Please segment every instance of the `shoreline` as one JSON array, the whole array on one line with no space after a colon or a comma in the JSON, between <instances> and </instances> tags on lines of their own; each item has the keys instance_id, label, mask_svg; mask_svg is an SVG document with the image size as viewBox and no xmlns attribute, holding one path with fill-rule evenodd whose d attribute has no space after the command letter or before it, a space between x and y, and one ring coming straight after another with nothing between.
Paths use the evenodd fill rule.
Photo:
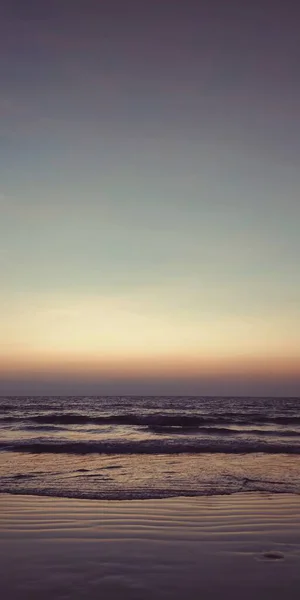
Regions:
<instances>
[{"instance_id":1,"label":"shoreline","mask_svg":"<svg viewBox=\"0 0 300 600\"><path fill-rule=\"evenodd\" d=\"M2 587L6 600L57 598L63 600L104 598L110 600L179 599L186 593L191 600L201 597L219 599L226 597L247 599L276 600L284 595L291 600L299 598L300 582L300 496L296 494L261 492L241 492L227 495L136 500L96 500L13 494L0 494L0 557L2 576Z\"/></svg>"},{"instance_id":2,"label":"shoreline","mask_svg":"<svg viewBox=\"0 0 300 600\"><path fill-rule=\"evenodd\" d=\"M148 496L142 494L138 495L130 496L130 492L122 497L117 493L107 497L100 497L84 495L75 496L49 493L40 491L27 493L21 490L5 491L0 491L0 499L7 496L37 499L38 498L52 500L81 501L106 503L117 502L123 503L130 502L147 502L156 501L191 500L217 498L225 498L239 496L260 496L266 498L273 496L290 497L299 498L300 503L300 492L288 491L258 490L245 490L241 489L236 491L213 492L213 493L196 492L172 493L160 494Z\"/></svg>"}]
</instances>

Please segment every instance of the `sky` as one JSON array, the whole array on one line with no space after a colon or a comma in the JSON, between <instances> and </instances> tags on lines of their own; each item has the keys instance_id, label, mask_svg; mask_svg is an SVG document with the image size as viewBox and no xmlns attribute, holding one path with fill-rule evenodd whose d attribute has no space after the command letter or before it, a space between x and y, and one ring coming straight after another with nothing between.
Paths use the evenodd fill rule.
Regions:
<instances>
[{"instance_id":1,"label":"sky","mask_svg":"<svg viewBox=\"0 0 300 600\"><path fill-rule=\"evenodd\" d=\"M1 0L0 17L0 394L135 394L211 394L300 395L300 197L300 126L299 25L296 2L268 0L202 0L195 1L147 0Z\"/></svg>"}]
</instances>

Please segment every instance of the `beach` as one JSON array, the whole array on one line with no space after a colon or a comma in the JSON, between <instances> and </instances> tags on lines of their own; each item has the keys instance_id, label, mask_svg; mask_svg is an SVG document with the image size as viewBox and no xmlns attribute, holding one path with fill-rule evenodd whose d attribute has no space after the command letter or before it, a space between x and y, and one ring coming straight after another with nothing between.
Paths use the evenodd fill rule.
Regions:
<instances>
[{"instance_id":1,"label":"beach","mask_svg":"<svg viewBox=\"0 0 300 600\"><path fill-rule=\"evenodd\" d=\"M0 215L0 600L300 600L300 168L299 2L226 0L143 1L131 0L0 0L0 118L1 122Z\"/></svg>"},{"instance_id":2,"label":"beach","mask_svg":"<svg viewBox=\"0 0 300 600\"><path fill-rule=\"evenodd\" d=\"M72 599L139 600L157 598L176 599L185 596L190 599L252 598L276 600L284 596L290 600L300 597L300 497L295 494L241 493L231 495L190 498L181 497L166 499L108 501L1 494L0 499L0 524L1 596L7 600L56 598L62 600Z\"/></svg>"},{"instance_id":3,"label":"beach","mask_svg":"<svg viewBox=\"0 0 300 600\"><path fill-rule=\"evenodd\" d=\"M300 591L300 407L298 399L288 398L124 397L58 397L13 397L0 399L1 416L0 473L0 530L1 596L6 600L165 600L224 600L278 600L283 597L298 600Z\"/></svg>"}]
</instances>

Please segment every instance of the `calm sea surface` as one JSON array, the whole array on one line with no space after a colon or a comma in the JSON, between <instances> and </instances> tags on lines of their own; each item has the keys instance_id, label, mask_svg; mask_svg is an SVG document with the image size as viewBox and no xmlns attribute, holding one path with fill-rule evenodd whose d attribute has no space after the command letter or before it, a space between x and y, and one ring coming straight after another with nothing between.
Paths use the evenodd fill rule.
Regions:
<instances>
[{"instance_id":1,"label":"calm sea surface","mask_svg":"<svg viewBox=\"0 0 300 600\"><path fill-rule=\"evenodd\" d=\"M300 399L289 398L149 397L0 397L0 488L2 492L90 498L149 498L175 496L225 494L243 491L300 492Z\"/></svg>"}]
</instances>

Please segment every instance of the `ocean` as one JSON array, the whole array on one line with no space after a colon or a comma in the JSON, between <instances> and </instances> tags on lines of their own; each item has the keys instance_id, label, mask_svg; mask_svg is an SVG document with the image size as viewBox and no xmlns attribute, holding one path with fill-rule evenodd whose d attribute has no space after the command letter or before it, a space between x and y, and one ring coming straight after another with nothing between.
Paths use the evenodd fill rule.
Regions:
<instances>
[{"instance_id":1,"label":"ocean","mask_svg":"<svg viewBox=\"0 0 300 600\"><path fill-rule=\"evenodd\" d=\"M159 498L179 496L202 496L254 491L300 493L300 398L145 397L102 397L0 397L0 490L7 493L82 498L115 499Z\"/></svg>"}]
</instances>

